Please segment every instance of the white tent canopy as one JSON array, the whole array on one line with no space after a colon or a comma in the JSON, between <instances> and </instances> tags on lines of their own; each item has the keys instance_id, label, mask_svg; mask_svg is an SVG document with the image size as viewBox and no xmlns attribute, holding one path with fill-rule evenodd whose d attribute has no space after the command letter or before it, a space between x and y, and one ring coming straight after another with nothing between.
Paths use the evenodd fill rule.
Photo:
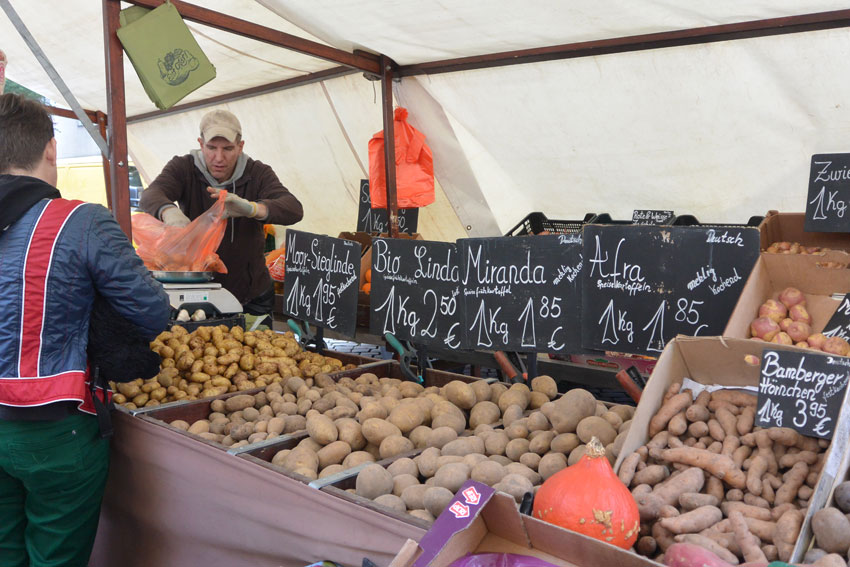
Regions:
<instances>
[{"instance_id":1,"label":"white tent canopy","mask_svg":"<svg viewBox=\"0 0 850 567\"><path fill-rule=\"evenodd\" d=\"M635 208L671 209L706 222L742 222L769 209L803 211L811 154L848 150L850 78L838 64L850 53L850 29L835 29L407 77L394 85L396 103L409 109L411 123L424 132L433 151L438 187L436 203L420 211L420 232L430 240L503 234L532 210L544 211L550 218L579 219L590 211L627 219ZM668 1L569 3L547 0L521 2L472 0L450 3L433 0L410 2L330 0L196 0L194 4L347 51L358 49L383 54L402 66L476 55L845 9L846 3L823 0L672 2ZM273 166L282 180L305 204L305 218L297 228L331 234L354 228L360 179L368 176L367 141L382 127L380 85L358 72L289 89L240 98L221 104L241 117L248 154ZM84 108L107 111L101 2L86 0L10 1ZM217 69L217 78L180 103L191 103L333 68L338 65L194 23L188 24ZM207 106L129 123L129 151L148 182L171 157L197 146L198 123ZM9 56L8 77L59 102L63 99L9 22L0 16L0 46ZM127 115L131 117L155 111L125 57Z\"/></svg>"}]
</instances>

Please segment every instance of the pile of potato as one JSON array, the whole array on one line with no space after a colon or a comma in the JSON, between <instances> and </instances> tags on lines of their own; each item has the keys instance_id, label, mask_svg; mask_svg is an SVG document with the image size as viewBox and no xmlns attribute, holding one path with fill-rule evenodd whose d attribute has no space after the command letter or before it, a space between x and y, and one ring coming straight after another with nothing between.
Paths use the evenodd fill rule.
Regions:
<instances>
[{"instance_id":1,"label":"pile of potato","mask_svg":"<svg viewBox=\"0 0 850 567\"><path fill-rule=\"evenodd\" d=\"M829 506L816 512L812 519L812 529L814 536L813 548L807 551L804 560L807 563L818 561L823 561L823 557L833 553L839 559L833 558L837 565L844 565L837 563L838 559L846 563L850 565L850 481L846 481L839 484L835 489L833 495L833 506Z\"/></svg>"},{"instance_id":2,"label":"pile of potato","mask_svg":"<svg viewBox=\"0 0 850 567\"><path fill-rule=\"evenodd\" d=\"M732 564L744 561L788 560L798 537L805 509L816 485L829 442L803 436L790 428L754 428L757 396L741 391L723 389L710 393L704 391L694 399L692 392L675 383L666 392L662 406L649 423L649 442L623 460L618 471L621 481L631 488L641 515L641 536L636 545L637 552L657 560L675 542L686 542L702 546Z\"/></svg>"},{"instance_id":3,"label":"pile of potato","mask_svg":"<svg viewBox=\"0 0 850 567\"><path fill-rule=\"evenodd\" d=\"M162 332L151 344L151 349L162 357L161 369L157 376L147 380L138 379L127 383L110 383L115 392L114 402L131 409L154 406L171 401L200 399L232 392L261 388L292 376L308 378L322 372L329 372L350 368L337 359L303 351L291 332L279 334L269 330L245 332L240 326L203 326L190 333L183 326L175 325L168 331Z\"/></svg>"},{"instance_id":4,"label":"pile of potato","mask_svg":"<svg viewBox=\"0 0 850 567\"><path fill-rule=\"evenodd\" d=\"M779 242L775 242L768 246L764 251L765 253L784 254L822 255L831 249L823 247L808 247L796 242L781 241Z\"/></svg>"},{"instance_id":5,"label":"pile of potato","mask_svg":"<svg viewBox=\"0 0 850 567\"><path fill-rule=\"evenodd\" d=\"M476 424L472 434L458 437L451 431L432 430L425 449L415 457L396 459L385 468L379 464L369 465L358 474L353 492L395 510L432 522L451 500L455 492L469 479L484 483L510 495L519 503L526 492L533 491L544 481L567 466L575 463L584 453L586 443L595 435L607 445L607 455L613 462L629 428L634 410L633 406L619 405L609 409L585 390L575 388L554 401L548 401L527 415L521 405L513 404L503 396L497 400L503 411L501 427L485 423ZM532 392L541 387L554 387L554 382L548 375L532 380ZM515 385L511 389L519 391L525 386Z\"/></svg>"}]
</instances>

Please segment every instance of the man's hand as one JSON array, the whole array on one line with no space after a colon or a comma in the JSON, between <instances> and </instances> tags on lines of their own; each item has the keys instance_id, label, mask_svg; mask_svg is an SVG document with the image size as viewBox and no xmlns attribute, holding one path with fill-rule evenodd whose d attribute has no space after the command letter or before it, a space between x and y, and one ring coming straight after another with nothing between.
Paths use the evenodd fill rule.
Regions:
<instances>
[{"instance_id":1,"label":"man's hand","mask_svg":"<svg viewBox=\"0 0 850 567\"><path fill-rule=\"evenodd\" d=\"M225 202L225 209L224 218L237 217L243 217L254 218L267 216L267 211L264 205L247 200L231 192L226 195ZM221 189L210 187L206 189L213 198L217 198Z\"/></svg>"},{"instance_id":2,"label":"man's hand","mask_svg":"<svg viewBox=\"0 0 850 567\"><path fill-rule=\"evenodd\" d=\"M187 226L190 222L189 218L176 206L169 206L160 212L161 219L166 226L172 226L180 228Z\"/></svg>"}]
</instances>

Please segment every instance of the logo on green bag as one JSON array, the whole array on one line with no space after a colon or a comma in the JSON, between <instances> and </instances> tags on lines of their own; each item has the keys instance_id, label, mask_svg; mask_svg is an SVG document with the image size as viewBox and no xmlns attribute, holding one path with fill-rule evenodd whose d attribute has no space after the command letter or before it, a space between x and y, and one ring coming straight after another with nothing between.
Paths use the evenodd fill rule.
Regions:
<instances>
[{"instance_id":1,"label":"logo on green bag","mask_svg":"<svg viewBox=\"0 0 850 567\"><path fill-rule=\"evenodd\" d=\"M198 68L200 64L199 60L189 52L181 48L177 48L158 60L158 67L160 72L161 78L171 86L177 86L184 82L188 77L190 73Z\"/></svg>"}]
</instances>

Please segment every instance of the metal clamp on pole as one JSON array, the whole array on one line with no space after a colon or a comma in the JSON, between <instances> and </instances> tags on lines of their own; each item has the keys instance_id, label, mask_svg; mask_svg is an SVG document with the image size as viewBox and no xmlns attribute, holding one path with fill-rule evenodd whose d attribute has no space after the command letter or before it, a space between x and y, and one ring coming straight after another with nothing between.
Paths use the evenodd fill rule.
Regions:
<instances>
[{"instance_id":1,"label":"metal clamp on pole","mask_svg":"<svg viewBox=\"0 0 850 567\"><path fill-rule=\"evenodd\" d=\"M327 347L323 337L323 328L317 325L315 334L310 331L310 327L308 323L298 320L290 319L286 321L290 328L299 338L299 343L304 347L315 345L317 349L325 350Z\"/></svg>"},{"instance_id":2,"label":"metal clamp on pole","mask_svg":"<svg viewBox=\"0 0 850 567\"><path fill-rule=\"evenodd\" d=\"M402 373L407 380L423 384L424 380L422 376L422 371L425 366L417 366L417 372L414 372L411 366L415 355L409 344L405 345L406 341L402 342L390 333L385 333L384 337L389 346L395 350L398 354ZM425 364L429 364L426 357ZM422 363L421 358L418 362Z\"/></svg>"}]
</instances>

